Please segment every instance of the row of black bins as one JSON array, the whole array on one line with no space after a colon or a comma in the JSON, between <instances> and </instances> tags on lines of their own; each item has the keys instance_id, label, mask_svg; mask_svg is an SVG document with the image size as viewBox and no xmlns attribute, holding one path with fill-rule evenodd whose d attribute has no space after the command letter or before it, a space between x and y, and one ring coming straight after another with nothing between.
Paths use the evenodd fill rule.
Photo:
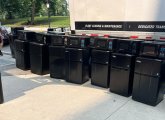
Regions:
<instances>
[{"instance_id":1,"label":"row of black bins","mask_svg":"<svg viewBox=\"0 0 165 120\"><path fill-rule=\"evenodd\" d=\"M22 30L24 30L24 27L11 27L11 34L9 34L9 40L11 52L12 57L15 58L15 48L16 50L15 44L15 40L18 39L19 34L18 36L19 32L17 31ZM67 31L65 29L67 28L48 28L48 30L46 30L50 33L53 33L57 30L63 32Z\"/></svg>"},{"instance_id":2,"label":"row of black bins","mask_svg":"<svg viewBox=\"0 0 165 120\"><path fill-rule=\"evenodd\" d=\"M41 75L50 73L49 72L49 54L47 41L45 41L47 36L46 37L46 33L39 33L37 34L33 32L29 31L22 30L24 31L18 31L18 39L15 40L15 48L16 66L21 69L26 70L31 69L31 72L37 74Z\"/></svg>"},{"instance_id":3,"label":"row of black bins","mask_svg":"<svg viewBox=\"0 0 165 120\"><path fill-rule=\"evenodd\" d=\"M163 98L163 94L164 88L163 89L164 79L163 72L164 65L164 61L160 59L158 60L159 56L153 57L156 53L161 53L161 57L163 54L158 50L162 50L159 44L155 46L158 42L151 42L151 44L146 43L141 40L131 40L125 39L120 40L115 38L90 38L86 36L69 36L48 34L38 33L34 34L34 39L29 38L30 42L30 47L26 40L28 31L20 31L20 35L25 36L16 41L16 46L18 45L18 54L16 58L17 67L22 69L26 69L30 67L31 71L36 74L45 74L50 72L50 76L54 78L65 79L66 81L81 84L89 80L91 76L91 83L95 85L108 88L110 84L110 91L125 96L129 96L132 94L134 100L142 102L151 105L155 105L159 103ZM25 65L25 60L30 60L26 63L31 66L21 68L22 65ZM21 44L23 48L19 48L19 44ZM155 67L148 67L152 65L155 65ZM144 72L148 70L148 74ZM142 57L136 57L140 55ZM161 71L155 71L156 69ZM23 49L26 51L21 51ZM145 63L142 65L143 61ZM153 73L158 72L155 74ZM30 50L27 49L30 48Z\"/></svg>"},{"instance_id":4,"label":"row of black bins","mask_svg":"<svg viewBox=\"0 0 165 120\"><path fill-rule=\"evenodd\" d=\"M90 39L87 37L83 36L80 38L81 37L76 37L56 36L52 36L51 42L52 40L52 42L49 48L50 70L50 76L55 78L64 79L69 82L80 84L81 84L89 80L89 60L90 56L89 49L88 50L86 46L89 45Z\"/></svg>"},{"instance_id":5,"label":"row of black bins","mask_svg":"<svg viewBox=\"0 0 165 120\"><path fill-rule=\"evenodd\" d=\"M112 53L111 63L110 76L110 91L124 96L128 96L132 95L132 98L137 101L145 103L151 105L155 106L156 105L162 101L164 97L165 87L165 64L164 60L165 56L165 42L151 41L144 41L146 42L139 40L130 41L124 40L118 40L117 46L116 53Z\"/></svg>"}]
</instances>

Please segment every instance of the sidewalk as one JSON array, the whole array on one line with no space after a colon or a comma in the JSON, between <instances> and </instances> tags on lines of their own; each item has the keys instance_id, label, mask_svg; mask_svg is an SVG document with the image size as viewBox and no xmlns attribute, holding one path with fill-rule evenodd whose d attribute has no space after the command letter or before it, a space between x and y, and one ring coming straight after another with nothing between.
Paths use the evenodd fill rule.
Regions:
<instances>
[{"instance_id":1,"label":"sidewalk","mask_svg":"<svg viewBox=\"0 0 165 120\"><path fill-rule=\"evenodd\" d=\"M2 52L5 54L11 55L10 47L11 46L7 45L3 47Z\"/></svg>"},{"instance_id":2,"label":"sidewalk","mask_svg":"<svg viewBox=\"0 0 165 120\"><path fill-rule=\"evenodd\" d=\"M5 101L4 104L0 105L0 120L165 120L165 100L155 107L150 106L140 103L134 101L130 98L123 97L109 92L109 90L98 87L93 86L88 82L82 85L79 85L68 83L62 80L53 79L48 76L50 75L41 76L35 75L28 71L24 71L20 70L15 67L15 61L9 54L4 54L4 56L0 58L0 62L1 64L0 69L2 73L2 80L4 92L4 97ZM4 53L9 51L9 47L3 49Z\"/></svg>"},{"instance_id":3,"label":"sidewalk","mask_svg":"<svg viewBox=\"0 0 165 120\"><path fill-rule=\"evenodd\" d=\"M15 59L14 59L11 57L11 53L9 45L5 46L4 46L2 50L2 51L4 55L2 56L0 56L0 65L1 69L3 65L5 67L6 66L14 64L13 65L15 64Z\"/></svg>"}]
</instances>

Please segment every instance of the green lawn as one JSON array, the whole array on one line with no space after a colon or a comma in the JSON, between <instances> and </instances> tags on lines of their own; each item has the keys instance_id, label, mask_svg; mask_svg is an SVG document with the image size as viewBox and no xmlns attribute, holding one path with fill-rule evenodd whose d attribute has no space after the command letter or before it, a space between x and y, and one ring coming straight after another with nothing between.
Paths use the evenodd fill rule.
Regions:
<instances>
[{"instance_id":1,"label":"green lawn","mask_svg":"<svg viewBox=\"0 0 165 120\"><path fill-rule=\"evenodd\" d=\"M70 25L70 20L68 16L51 16L51 27L69 27ZM27 23L30 18L23 18L21 19L4 20L0 20L0 21L2 24L3 25L12 27L17 26L28 26ZM35 17L35 24L32 26L47 27L48 27L48 17L46 16L42 17Z\"/></svg>"}]
</instances>

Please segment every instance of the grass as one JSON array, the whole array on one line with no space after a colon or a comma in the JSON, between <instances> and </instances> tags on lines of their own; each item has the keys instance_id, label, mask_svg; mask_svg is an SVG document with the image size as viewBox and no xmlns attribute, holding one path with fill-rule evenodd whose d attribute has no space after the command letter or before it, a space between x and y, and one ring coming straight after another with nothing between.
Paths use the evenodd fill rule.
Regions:
<instances>
[{"instance_id":1,"label":"grass","mask_svg":"<svg viewBox=\"0 0 165 120\"><path fill-rule=\"evenodd\" d=\"M48 17L46 16L42 17L35 17L35 21L34 25L27 25L28 21L30 18L13 19L11 20L0 20L1 24L7 26L11 27L18 26L29 26L44 27L48 27ZM70 21L68 16L51 16L50 20L51 22L51 27L69 27L70 25Z\"/></svg>"}]
</instances>

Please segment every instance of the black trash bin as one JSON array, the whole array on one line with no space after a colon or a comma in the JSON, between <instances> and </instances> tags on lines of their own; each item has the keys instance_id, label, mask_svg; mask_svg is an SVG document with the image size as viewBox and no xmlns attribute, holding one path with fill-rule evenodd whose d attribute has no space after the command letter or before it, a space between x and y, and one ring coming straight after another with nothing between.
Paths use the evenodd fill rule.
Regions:
<instances>
[{"instance_id":1,"label":"black trash bin","mask_svg":"<svg viewBox=\"0 0 165 120\"><path fill-rule=\"evenodd\" d=\"M112 55L111 64L112 62L110 73L110 91L117 94L128 97L132 94L133 80L134 76L134 72L135 60L136 56L138 56L140 51L140 47L142 40L137 40L123 39L119 39L118 38L117 43L116 53L113 53Z\"/></svg>"},{"instance_id":2,"label":"black trash bin","mask_svg":"<svg viewBox=\"0 0 165 120\"><path fill-rule=\"evenodd\" d=\"M134 75L134 71L135 57L134 55L127 54L113 53L112 56L111 62L111 66L110 83L110 91L120 95L122 95L127 97L131 95L132 93L133 79Z\"/></svg>"},{"instance_id":3,"label":"black trash bin","mask_svg":"<svg viewBox=\"0 0 165 120\"><path fill-rule=\"evenodd\" d=\"M49 49L48 47L50 43L50 38L49 40L48 34L44 33L36 33L35 36L34 42L30 42L30 64L31 72L35 74L41 75L48 74L49 72Z\"/></svg>"},{"instance_id":4,"label":"black trash bin","mask_svg":"<svg viewBox=\"0 0 165 120\"><path fill-rule=\"evenodd\" d=\"M133 92L132 95L133 100L137 101L150 105L154 106L161 102L164 98L164 89L163 84L165 84L165 79L163 74L165 73L165 62L162 60L155 59L151 59L139 57L139 58L136 59L135 71L134 78Z\"/></svg>"},{"instance_id":5,"label":"black trash bin","mask_svg":"<svg viewBox=\"0 0 165 120\"><path fill-rule=\"evenodd\" d=\"M18 35L18 31L20 30L24 30L24 27L11 27L11 31L12 35Z\"/></svg>"},{"instance_id":6,"label":"black trash bin","mask_svg":"<svg viewBox=\"0 0 165 120\"><path fill-rule=\"evenodd\" d=\"M84 36L69 36L68 38L66 51L65 52L66 72L66 81L69 82L80 84L82 84L89 80L89 58L90 56L88 46L90 42L90 37Z\"/></svg>"},{"instance_id":7,"label":"black trash bin","mask_svg":"<svg viewBox=\"0 0 165 120\"><path fill-rule=\"evenodd\" d=\"M60 79L65 79L65 47L67 40L67 36L61 35L50 35L51 43L51 45L49 47L49 59L50 73L50 77Z\"/></svg>"},{"instance_id":8,"label":"black trash bin","mask_svg":"<svg viewBox=\"0 0 165 120\"><path fill-rule=\"evenodd\" d=\"M15 41L14 43L15 39L19 38L18 37L18 30L24 30L24 27L12 27L11 30L11 34L9 36L9 40L11 52L12 57L15 58Z\"/></svg>"},{"instance_id":9,"label":"black trash bin","mask_svg":"<svg viewBox=\"0 0 165 120\"><path fill-rule=\"evenodd\" d=\"M161 102L164 98L165 86L164 88L165 82L165 59L165 42L143 42L141 48L140 56L142 56L136 59L135 68L134 80L132 97L133 99L133 100L137 101L150 105L154 106Z\"/></svg>"},{"instance_id":10,"label":"black trash bin","mask_svg":"<svg viewBox=\"0 0 165 120\"><path fill-rule=\"evenodd\" d=\"M1 72L0 74L0 103L1 105L4 101L3 94L2 82L1 79Z\"/></svg>"},{"instance_id":11,"label":"black trash bin","mask_svg":"<svg viewBox=\"0 0 165 120\"><path fill-rule=\"evenodd\" d=\"M91 79L91 68L92 70L91 65L92 67L91 63L92 65L91 58L92 54L92 50L95 49L95 45L96 39L95 38L99 37L97 36L90 36L90 40L89 49L90 56L89 63L89 76Z\"/></svg>"},{"instance_id":12,"label":"black trash bin","mask_svg":"<svg viewBox=\"0 0 165 120\"><path fill-rule=\"evenodd\" d=\"M110 65L111 53L115 50L116 46L116 40L118 39L112 38L103 38L99 37L101 38L95 38L95 44L94 42L95 49L92 49L91 56L91 82L94 86L95 85L102 87L107 88L109 87L110 77Z\"/></svg>"},{"instance_id":13,"label":"black trash bin","mask_svg":"<svg viewBox=\"0 0 165 120\"><path fill-rule=\"evenodd\" d=\"M27 42L19 40L16 39L15 42L15 55L16 63L16 67L23 70L27 70L30 69L30 63L29 48L29 44Z\"/></svg>"},{"instance_id":14,"label":"black trash bin","mask_svg":"<svg viewBox=\"0 0 165 120\"><path fill-rule=\"evenodd\" d=\"M34 38L35 33L31 31L21 30L19 31L18 32L18 39L15 40L15 53L16 63L16 67L23 70L29 70L30 68L30 59L29 46L29 42L31 42L35 39Z\"/></svg>"}]
</instances>

